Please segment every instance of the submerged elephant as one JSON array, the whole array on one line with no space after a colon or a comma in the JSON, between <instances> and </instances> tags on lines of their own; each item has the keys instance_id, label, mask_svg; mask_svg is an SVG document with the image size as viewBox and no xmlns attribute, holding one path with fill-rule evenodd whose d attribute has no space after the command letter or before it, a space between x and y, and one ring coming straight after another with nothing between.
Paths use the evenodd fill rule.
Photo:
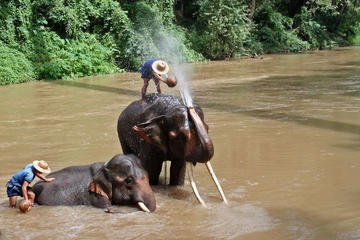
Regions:
<instances>
[{"instance_id":1,"label":"submerged elephant","mask_svg":"<svg viewBox=\"0 0 360 240\"><path fill-rule=\"evenodd\" d=\"M149 180L151 185L158 184L159 177L161 170L163 161L167 160L171 161L170 174L170 185L183 185L186 168L186 162L199 163L204 163L208 161L212 158L214 152L213 145L209 136L207 133L208 127L204 121L204 116L201 108L196 105L192 108L185 106L174 96L153 93L146 96L145 99L146 105L142 106L141 101L135 101L128 106L120 115L118 120L117 129L120 142L124 153L129 154L131 153L136 155L140 158L142 165L149 174ZM193 119L193 115L197 115L197 120Z\"/></svg>"},{"instance_id":2,"label":"submerged elephant","mask_svg":"<svg viewBox=\"0 0 360 240\"><path fill-rule=\"evenodd\" d=\"M109 209L113 205L138 204L141 209L147 212L154 211L156 207L156 201L148 180L147 174L142 167L138 158L133 155L118 155L114 156L111 160L105 163L96 163L84 166L71 166L47 175L56 179L55 181L47 183L40 181L33 186L33 190L36 196L35 200L38 204L45 205L91 205L100 208L106 208L108 212L115 212Z\"/></svg>"}]
</instances>

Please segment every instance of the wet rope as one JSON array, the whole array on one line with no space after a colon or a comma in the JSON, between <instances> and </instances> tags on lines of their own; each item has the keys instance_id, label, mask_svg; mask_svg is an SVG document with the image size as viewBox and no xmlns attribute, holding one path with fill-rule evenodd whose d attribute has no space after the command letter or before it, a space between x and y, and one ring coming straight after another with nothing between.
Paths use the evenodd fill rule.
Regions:
<instances>
[{"instance_id":1,"label":"wet rope","mask_svg":"<svg viewBox=\"0 0 360 240\"><path fill-rule=\"evenodd\" d=\"M164 161L164 185L167 185L167 161Z\"/></svg>"}]
</instances>

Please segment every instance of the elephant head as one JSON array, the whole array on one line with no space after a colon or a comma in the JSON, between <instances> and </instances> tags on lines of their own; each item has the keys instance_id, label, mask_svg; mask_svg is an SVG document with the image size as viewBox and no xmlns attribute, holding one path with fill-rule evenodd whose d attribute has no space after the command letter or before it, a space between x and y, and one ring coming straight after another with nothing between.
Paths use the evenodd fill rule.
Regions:
<instances>
[{"instance_id":1,"label":"elephant head","mask_svg":"<svg viewBox=\"0 0 360 240\"><path fill-rule=\"evenodd\" d=\"M138 158L133 155L128 155L124 156L120 155L116 155L101 168L98 171L94 176L88 190L101 195L107 199L113 204L120 205L135 203L144 211L149 212L155 210L156 206L155 198L149 183L148 177L146 172L141 165Z\"/></svg>"},{"instance_id":2,"label":"elephant head","mask_svg":"<svg viewBox=\"0 0 360 240\"><path fill-rule=\"evenodd\" d=\"M203 111L197 106L188 108L185 105L179 104L174 106L163 115L157 116L145 122L136 125L133 128L146 142L156 147L169 156L170 160L174 158L179 159L183 159L188 162L199 163L204 163L210 160L214 153L214 148L211 140L208 134L208 127L204 120Z\"/></svg>"}]
</instances>

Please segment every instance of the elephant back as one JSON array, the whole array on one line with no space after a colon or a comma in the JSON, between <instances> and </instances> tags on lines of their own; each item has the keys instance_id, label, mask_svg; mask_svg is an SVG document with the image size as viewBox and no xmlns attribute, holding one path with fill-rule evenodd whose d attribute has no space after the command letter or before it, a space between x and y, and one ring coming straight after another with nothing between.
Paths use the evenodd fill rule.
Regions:
<instances>
[{"instance_id":1,"label":"elephant back","mask_svg":"<svg viewBox=\"0 0 360 240\"><path fill-rule=\"evenodd\" d=\"M157 93L154 93L146 95L145 99L146 105L144 111L145 112L150 110L154 112L159 115L165 115L169 110L175 106L182 105L177 97L172 95L166 95Z\"/></svg>"}]
</instances>

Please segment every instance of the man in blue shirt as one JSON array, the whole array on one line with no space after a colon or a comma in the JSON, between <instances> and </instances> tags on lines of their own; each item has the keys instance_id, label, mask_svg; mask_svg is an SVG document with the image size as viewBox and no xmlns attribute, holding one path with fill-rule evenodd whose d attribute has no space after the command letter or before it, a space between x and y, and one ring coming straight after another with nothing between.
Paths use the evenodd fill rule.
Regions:
<instances>
[{"instance_id":1,"label":"man in blue shirt","mask_svg":"<svg viewBox=\"0 0 360 240\"><path fill-rule=\"evenodd\" d=\"M165 61L154 59L150 59L152 60L147 60L144 64L141 69L141 77L144 81L144 84L142 88L142 95L141 102L144 106L146 104L144 99L146 94L147 88L150 80L153 79L156 85L157 91L159 93L161 93L160 81L167 83L168 78L167 74L169 70L169 66Z\"/></svg>"},{"instance_id":2,"label":"man in blue shirt","mask_svg":"<svg viewBox=\"0 0 360 240\"><path fill-rule=\"evenodd\" d=\"M52 172L51 171L48 165L45 161L39 161L35 160L32 164L29 164L24 168L15 174L7 184L7 195L8 193L10 207L15 208L17 201L17 196L24 197L25 201L30 201L30 206L33 206L35 197L35 195L30 186L29 186L36 176L45 181L46 182L50 182L55 180L55 178L47 178L42 175Z\"/></svg>"}]
</instances>

